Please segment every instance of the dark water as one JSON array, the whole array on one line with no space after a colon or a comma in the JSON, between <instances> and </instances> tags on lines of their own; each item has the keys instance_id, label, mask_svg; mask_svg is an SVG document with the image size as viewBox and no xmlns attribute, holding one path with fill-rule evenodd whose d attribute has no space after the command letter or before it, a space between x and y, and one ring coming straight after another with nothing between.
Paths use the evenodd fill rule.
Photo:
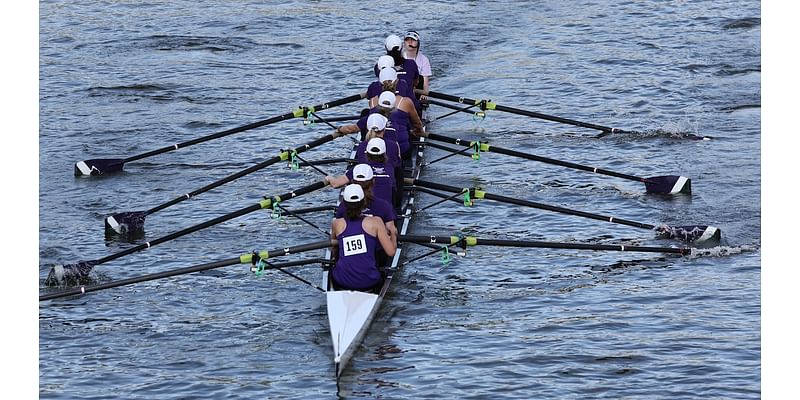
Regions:
<instances>
[{"instance_id":1,"label":"dark water","mask_svg":"<svg viewBox=\"0 0 800 400\"><path fill-rule=\"evenodd\" d=\"M647 195L638 183L484 153L479 162L459 156L429 165L425 178L462 187L480 185L490 192L657 225L710 224L723 229L723 242L684 258L657 254L476 247L444 266L435 255L406 266L337 390L323 295L291 277L272 272L256 278L244 264L39 304L39 397L44 398L329 398L337 396L379 398L759 398L761 389L761 172L761 23L759 2L410 2L406 14L386 13L396 2L228 2L212 5L194 2L40 1L39 276L43 280L52 264L102 258L134 244L103 238L103 218L110 213L148 209L332 131L328 126L283 122L128 164L123 174L97 179L73 178L72 164L82 159L129 156L361 92L373 78L370 69L386 35L414 27L423 35L422 50L432 59L434 90L597 124L645 132L595 139L595 131L494 111L483 122L463 113L435 121L430 130L450 136L488 139L495 145L640 176L681 174L693 178L693 195L668 198ZM481 200L471 208L450 204L433 207L414 222L412 234L473 234L483 237L672 246L682 243L655 238L651 231ZM105 282L235 257L256 249L272 249L323 239L323 233L296 219L275 220L261 210L96 267L93 278ZM150 240L256 203L262 196L278 194L313 183L322 176L308 167L294 172L281 163L148 217L145 237ZM342 138L305 154L307 159L342 157L352 142ZM290 201L297 208L328 203L336 194L328 188ZM319 266L294 269L296 274L317 283ZM354 115L363 103L332 109L325 115ZM684 140L679 131L714 137L711 141ZM308 220L326 229L328 214L307 215ZM433 117L447 115L448 109L431 107ZM438 201L423 195L422 205ZM431 160L445 154L432 149Z\"/></svg>"}]
</instances>

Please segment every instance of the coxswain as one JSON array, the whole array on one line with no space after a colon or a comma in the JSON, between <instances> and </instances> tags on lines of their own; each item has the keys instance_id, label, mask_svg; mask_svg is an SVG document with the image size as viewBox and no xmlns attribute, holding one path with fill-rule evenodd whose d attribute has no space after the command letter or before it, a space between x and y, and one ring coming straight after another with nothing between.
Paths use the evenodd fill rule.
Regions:
<instances>
[{"instance_id":1,"label":"coxswain","mask_svg":"<svg viewBox=\"0 0 800 400\"><path fill-rule=\"evenodd\" d=\"M426 94L429 89L430 78L432 77L432 69L429 59L420 51L421 39L419 33L413 30L409 30L404 36L404 42L402 54L405 59L411 59L415 61L418 67L419 77L418 84L413 88L425 90Z\"/></svg>"}]
</instances>

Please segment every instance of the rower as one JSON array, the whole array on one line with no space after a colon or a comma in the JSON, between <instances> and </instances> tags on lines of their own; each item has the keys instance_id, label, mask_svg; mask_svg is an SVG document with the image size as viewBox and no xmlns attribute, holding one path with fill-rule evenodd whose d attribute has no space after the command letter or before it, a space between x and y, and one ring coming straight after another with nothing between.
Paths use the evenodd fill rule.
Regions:
<instances>
[{"instance_id":1,"label":"rower","mask_svg":"<svg viewBox=\"0 0 800 400\"><path fill-rule=\"evenodd\" d=\"M373 193L372 189L374 182L374 176L372 168L367 164L357 164L352 171L352 182L361 186L364 192L366 201L365 207L361 213L366 216L374 216L380 218L383 222L392 240L396 243L398 233L395 222L397 214L392 204L380 198L376 198ZM386 253L379 249L376 254L377 266L385 265L387 258ZM346 207L345 202L340 202L335 213L335 218L343 218L346 213Z\"/></svg>"},{"instance_id":2,"label":"rower","mask_svg":"<svg viewBox=\"0 0 800 400\"><path fill-rule=\"evenodd\" d=\"M332 282L337 289L365 291L379 290L383 283L384 278L380 272L376 263L376 251L379 245L389 257L395 256L396 248L396 243L389 234L380 218L372 216L366 216L362 214L366 199L361 185L352 184L345 187L342 193L346 209L344 218L334 218L331 227L331 236L335 241L333 254L338 256L331 274Z\"/></svg>"},{"instance_id":3,"label":"rower","mask_svg":"<svg viewBox=\"0 0 800 400\"><path fill-rule=\"evenodd\" d=\"M415 97L407 97L397 91L397 86L401 81L393 76L389 69L384 69L381 73L381 79L387 79L382 81L383 85L384 91L389 91L395 94L395 109L390 113L391 125L397 132L397 140L400 145L402 158L404 160L409 160L411 156L410 136L412 135L416 137L425 136L423 125L414 103Z\"/></svg>"},{"instance_id":4,"label":"rower","mask_svg":"<svg viewBox=\"0 0 800 400\"><path fill-rule=\"evenodd\" d=\"M394 141L384 136L388 119L381 114L375 113L368 116L365 126L369 127L366 139L357 146L355 151L356 155L355 158L360 163L370 163L370 159L367 151L370 139L375 138L381 138L383 143L374 146L376 152L380 147L383 157L378 161L378 156L373 156L371 164L376 171L380 166L381 172L385 169L389 169L393 178L398 171L402 176L402 166L400 158L399 145ZM326 176L325 180L334 188L341 187L349 183L353 183L353 170L349 169L344 175L336 176ZM356 125L348 125L337 129L344 131L349 130ZM385 199L391 203L392 199L389 197ZM384 185L382 177L380 186ZM399 187L397 183L392 186ZM392 150L387 153L387 148ZM399 183L403 183L400 179Z\"/></svg>"},{"instance_id":5,"label":"rower","mask_svg":"<svg viewBox=\"0 0 800 400\"><path fill-rule=\"evenodd\" d=\"M365 194L366 200L365 208L362 213L369 216L376 216L382 219L391 236L397 238L397 230L395 222L396 218L396 213L391 204L382 199L375 197L372 190L374 183L374 174L372 168L367 164L357 164L352 171L353 183L361 186ZM345 204L340 202L335 214L335 218L342 218L345 214Z\"/></svg>"},{"instance_id":6,"label":"rower","mask_svg":"<svg viewBox=\"0 0 800 400\"><path fill-rule=\"evenodd\" d=\"M397 35L392 34L385 39L385 43L386 54L392 57L394 61L393 67L398 73L399 77L407 82L412 89L415 81L416 81L419 71L417 64L414 60L404 58L402 54L403 44L403 40ZM378 74L378 67L376 64L375 69L376 76Z\"/></svg>"},{"instance_id":7,"label":"rower","mask_svg":"<svg viewBox=\"0 0 800 400\"><path fill-rule=\"evenodd\" d=\"M397 140L397 132L390 124L390 120L381 113L371 113L365 122L366 134L363 141L356 147L356 159L360 162L366 162L366 151L369 140L376 137L384 139L387 151L386 157L389 164L396 168L402 168L400 145ZM386 92L382 96L389 104L394 96L390 93Z\"/></svg>"},{"instance_id":8,"label":"rower","mask_svg":"<svg viewBox=\"0 0 800 400\"><path fill-rule=\"evenodd\" d=\"M395 177L395 167L387 160L386 153L386 140L376 137L371 139L367 143L365 152L366 156L366 163L372 167L375 182L373 188L375 197L383 199L393 204L394 208L399 208L400 204L400 193L401 187L397 185Z\"/></svg>"},{"instance_id":9,"label":"rower","mask_svg":"<svg viewBox=\"0 0 800 400\"><path fill-rule=\"evenodd\" d=\"M400 147L396 140L397 138L397 132L390 124L388 120L381 114L371 114L366 125L370 128L364 142L363 140L356 149L356 158L358 162L365 163L369 161L366 150L370 139L375 138L380 138L384 140L387 149L386 156L388 165L392 170L395 179L393 200L389 201L398 208L401 202L402 192L399 188L402 188L403 180L403 161L401 158ZM392 107L395 96L390 92L384 92L380 97L380 103L379 108Z\"/></svg>"},{"instance_id":10,"label":"rower","mask_svg":"<svg viewBox=\"0 0 800 400\"><path fill-rule=\"evenodd\" d=\"M413 98L415 95L412 87L405 80L398 80L397 71L389 66L381 69L377 77L377 81L372 82L368 87L367 92L367 97L369 100L369 106L374 107L378 105L377 101L380 94L388 89L383 86L385 82L388 84L397 80L396 86L391 91L404 97ZM383 64L380 59L378 64L379 68ZM389 56L381 56L385 58Z\"/></svg>"}]
</instances>

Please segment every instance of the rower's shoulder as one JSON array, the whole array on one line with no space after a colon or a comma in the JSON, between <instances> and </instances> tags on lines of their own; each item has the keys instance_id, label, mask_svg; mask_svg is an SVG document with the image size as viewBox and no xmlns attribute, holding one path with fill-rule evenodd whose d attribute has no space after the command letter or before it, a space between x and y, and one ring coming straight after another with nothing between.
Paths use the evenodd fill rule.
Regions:
<instances>
[{"instance_id":1,"label":"rower's shoulder","mask_svg":"<svg viewBox=\"0 0 800 400\"><path fill-rule=\"evenodd\" d=\"M383 220L377 216L365 216L362 222L362 227L364 227L367 232L376 236L379 229L383 228L384 224Z\"/></svg>"}]
</instances>

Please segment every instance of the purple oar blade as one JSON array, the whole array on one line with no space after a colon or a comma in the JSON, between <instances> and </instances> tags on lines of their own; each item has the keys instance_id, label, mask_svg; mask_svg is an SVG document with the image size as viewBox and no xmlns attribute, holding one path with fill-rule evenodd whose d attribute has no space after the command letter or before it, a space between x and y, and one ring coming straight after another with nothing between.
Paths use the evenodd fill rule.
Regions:
<instances>
[{"instance_id":1,"label":"purple oar blade","mask_svg":"<svg viewBox=\"0 0 800 400\"><path fill-rule=\"evenodd\" d=\"M79 284L89 278L89 274L94 266L96 265L96 261L83 261L75 264L59 265L53 266L44 282L46 286L63 286Z\"/></svg>"},{"instance_id":2,"label":"purple oar blade","mask_svg":"<svg viewBox=\"0 0 800 400\"><path fill-rule=\"evenodd\" d=\"M659 236L677 239L687 242L703 242L711 240L720 240L721 236L721 229L711 226L696 225L682 226L677 226L673 227L664 225L665 226L660 226L655 229Z\"/></svg>"},{"instance_id":3,"label":"purple oar blade","mask_svg":"<svg viewBox=\"0 0 800 400\"><path fill-rule=\"evenodd\" d=\"M660 194L675 194L680 193L691 194L691 179L683 176L659 176L647 178L644 182L646 188L646 192Z\"/></svg>"},{"instance_id":4,"label":"purple oar blade","mask_svg":"<svg viewBox=\"0 0 800 400\"><path fill-rule=\"evenodd\" d=\"M121 172L124 164L124 159L91 159L82 161L75 164L74 172L75 176L96 176L110 173Z\"/></svg>"},{"instance_id":5,"label":"purple oar blade","mask_svg":"<svg viewBox=\"0 0 800 400\"><path fill-rule=\"evenodd\" d=\"M128 212L118 213L108 217L105 220L105 231L107 235L134 235L142 232L144 228L145 219L147 215L147 211L135 211L133 212Z\"/></svg>"}]
</instances>

